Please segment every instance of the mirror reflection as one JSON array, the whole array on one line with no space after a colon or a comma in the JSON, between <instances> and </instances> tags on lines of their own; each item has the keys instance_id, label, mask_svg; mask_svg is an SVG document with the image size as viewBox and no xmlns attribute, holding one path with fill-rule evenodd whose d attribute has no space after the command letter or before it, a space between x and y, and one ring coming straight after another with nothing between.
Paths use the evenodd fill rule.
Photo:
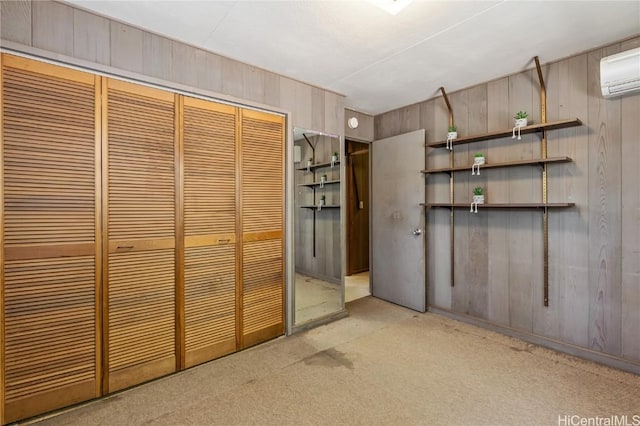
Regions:
<instances>
[{"instance_id":1,"label":"mirror reflection","mask_svg":"<svg viewBox=\"0 0 640 426\"><path fill-rule=\"evenodd\" d=\"M294 137L295 186L294 195L295 210L294 225L295 263L295 297L294 324L299 325L342 311L344 306L343 297L341 262L341 224L340 205L341 195L340 166L341 162L339 138L304 129L294 128Z\"/></svg>"}]
</instances>

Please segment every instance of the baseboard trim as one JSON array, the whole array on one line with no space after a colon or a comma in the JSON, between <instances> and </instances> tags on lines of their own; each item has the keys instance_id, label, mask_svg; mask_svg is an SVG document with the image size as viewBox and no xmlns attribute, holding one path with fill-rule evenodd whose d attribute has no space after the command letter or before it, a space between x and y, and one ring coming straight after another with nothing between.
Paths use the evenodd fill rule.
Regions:
<instances>
[{"instance_id":1,"label":"baseboard trim","mask_svg":"<svg viewBox=\"0 0 640 426\"><path fill-rule=\"evenodd\" d=\"M316 273L308 271L305 270L300 268L296 268L294 272L311 277L319 280L328 282L334 284L340 285L341 283L341 278L339 278L331 277Z\"/></svg>"},{"instance_id":2,"label":"baseboard trim","mask_svg":"<svg viewBox=\"0 0 640 426\"><path fill-rule=\"evenodd\" d=\"M434 306L429 306L428 312L441 315L502 334L535 344L557 351L601 364L638 375L640 375L640 364L607 354L595 351L549 338L504 326L500 325L468 315L459 313L446 309Z\"/></svg>"},{"instance_id":3,"label":"baseboard trim","mask_svg":"<svg viewBox=\"0 0 640 426\"><path fill-rule=\"evenodd\" d=\"M294 334L313 328L344 318L348 316L348 312L346 310L342 310L319 318L314 319L304 323L298 325L294 325L292 329L290 335Z\"/></svg>"}]
</instances>

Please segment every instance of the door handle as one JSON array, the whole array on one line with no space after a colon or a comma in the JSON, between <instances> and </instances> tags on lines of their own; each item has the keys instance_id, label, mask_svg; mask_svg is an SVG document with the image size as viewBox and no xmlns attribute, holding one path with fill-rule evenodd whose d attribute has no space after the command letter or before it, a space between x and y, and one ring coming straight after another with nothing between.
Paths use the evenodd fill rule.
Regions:
<instances>
[{"instance_id":1,"label":"door handle","mask_svg":"<svg viewBox=\"0 0 640 426\"><path fill-rule=\"evenodd\" d=\"M423 235L422 234L422 229L418 228L417 228L411 232L415 236Z\"/></svg>"}]
</instances>

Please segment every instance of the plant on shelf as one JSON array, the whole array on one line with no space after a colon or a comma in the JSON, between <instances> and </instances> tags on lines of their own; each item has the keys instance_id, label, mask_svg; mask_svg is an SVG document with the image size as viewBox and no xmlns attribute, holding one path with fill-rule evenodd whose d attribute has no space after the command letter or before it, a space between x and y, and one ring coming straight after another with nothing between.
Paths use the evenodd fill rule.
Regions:
<instances>
[{"instance_id":1,"label":"plant on shelf","mask_svg":"<svg viewBox=\"0 0 640 426\"><path fill-rule=\"evenodd\" d=\"M331 167L334 167L338 160L338 152L334 152L331 158Z\"/></svg>"},{"instance_id":2,"label":"plant on shelf","mask_svg":"<svg viewBox=\"0 0 640 426\"><path fill-rule=\"evenodd\" d=\"M472 165L472 175L476 175L476 167L477 169L477 175L480 175L480 165L486 164L485 163L485 159L484 154L480 153L476 153L474 157L474 162Z\"/></svg>"},{"instance_id":3,"label":"plant on shelf","mask_svg":"<svg viewBox=\"0 0 640 426\"><path fill-rule=\"evenodd\" d=\"M325 183L327 182L327 176L326 174L322 174L320 178L320 187L323 188Z\"/></svg>"},{"instance_id":4,"label":"plant on shelf","mask_svg":"<svg viewBox=\"0 0 640 426\"><path fill-rule=\"evenodd\" d=\"M311 167L313 163L313 159L311 158L310 157L307 161L307 172L309 172Z\"/></svg>"},{"instance_id":5,"label":"plant on shelf","mask_svg":"<svg viewBox=\"0 0 640 426\"><path fill-rule=\"evenodd\" d=\"M524 111L520 111L514 116L515 122L515 127L526 127L528 122L528 113Z\"/></svg>"},{"instance_id":6,"label":"plant on shelf","mask_svg":"<svg viewBox=\"0 0 640 426\"><path fill-rule=\"evenodd\" d=\"M326 196L324 195L323 194L320 198L320 205L324 206L326 203Z\"/></svg>"},{"instance_id":7,"label":"plant on shelf","mask_svg":"<svg viewBox=\"0 0 640 426\"><path fill-rule=\"evenodd\" d=\"M457 127L453 124L448 127L447 140L447 144L446 148L450 150L452 150L453 149L453 145L452 141L456 139L457 139Z\"/></svg>"},{"instance_id":8,"label":"plant on shelf","mask_svg":"<svg viewBox=\"0 0 640 426\"><path fill-rule=\"evenodd\" d=\"M480 204L484 204L484 192L482 187L476 187L473 191L473 200L470 207L470 212L474 213L478 213L478 205Z\"/></svg>"},{"instance_id":9,"label":"plant on shelf","mask_svg":"<svg viewBox=\"0 0 640 426\"><path fill-rule=\"evenodd\" d=\"M483 204L484 202L484 191L482 187L475 187L473 191L473 201L474 203Z\"/></svg>"}]
</instances>

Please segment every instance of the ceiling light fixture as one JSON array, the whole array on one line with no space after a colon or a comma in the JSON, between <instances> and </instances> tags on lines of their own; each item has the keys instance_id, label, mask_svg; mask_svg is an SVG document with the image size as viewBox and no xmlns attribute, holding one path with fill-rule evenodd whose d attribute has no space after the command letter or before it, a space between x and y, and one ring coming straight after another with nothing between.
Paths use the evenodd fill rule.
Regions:
<instances>
[{"instance_id":1,"label":"ceiling light fixture","mask_svg":"<svg viewBox=\"0 0 640 426\"><path fill-rule=\"evenodd\" d=\"M392 15L396 15L412 2L414 0L368 0L369 2L378 7L391 14Z\"/></svg>"}]
</instances>

